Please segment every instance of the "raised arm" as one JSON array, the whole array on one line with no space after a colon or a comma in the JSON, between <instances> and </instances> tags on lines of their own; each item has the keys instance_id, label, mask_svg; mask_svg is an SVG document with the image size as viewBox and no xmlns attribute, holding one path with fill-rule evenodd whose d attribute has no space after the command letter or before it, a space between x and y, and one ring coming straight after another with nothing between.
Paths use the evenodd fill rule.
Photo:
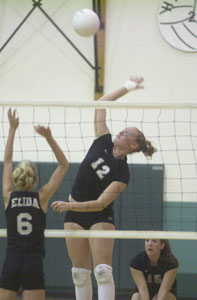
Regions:
<instances>
[{"instance_id":1,"label":"raised arm","mask_svg":"<svg viewBox=\"0 0 197 300\"><path fill-rule=\"evenodd\" d=\"M6 208L8 204L11 192L15 189L13 187L12 176L12 168L13 148L14 140L16 129L18 128L19 124L19 118L15 116L17 115L15 109L12 113L11 107L8 111L8 118L10 126L9 131L8 137L5 149L4 159L3 178L2 184L4 203Z\"/></svg>"},{"instance_id":2,"label":"raised arm","mask_svg":"<svg viewBox=\"0 0 197 300\"><path fill-rule=\"evenodd\" d=\"M117 182L119 181L114 181L109 185L99 197L98 199L89 201L79 202L75 201L71 196L70 194L69 199L70 202L58 201L53 202L51 206L54 211L59 212L63 212L69 210L81 212L90 212L101 211L116 199L119 195L125 188L127 186L125 183Z\"/></svg>"},{"instance_id":3,"label":"raised arm","mask_svg":"<svg viewBox=\"0 0 197 300\"><path fill-rule=\"evenodd\" d=\"M35 127L36 132L44 137L49 145L53 151L56 158L58 162L58 166L57 167L50 178L47 184L42 187L39 192L39 194L41 202L45 202L46 206L47 205L49 200L56 191L60 185L64 177L69 166L69 164L63 152L60 147L55 140L52 135L50 128L39 125Z\"/></svg>"},{"instance_id":4,"label":"raised arm","mask_svg":"<svg viewBox=\"0 0 197 300\"><path fill-rule=\"evenodd\" d=\"M134 269L135 268L130 268L131 273L134 281L138 289L140 297L140 300L150 300L147 284L143 273L142 271Z\"/></svg>"},{"instance_id":5,"label":"raised arm","mask_svg":"<svg viewBox=\"0 0 197 300\"><path fill-rule=\"evenodd\" d=\"M137 77L131 76L129 80L125 83L125 85L118 89L98 99L98 101L114 101L120 98L132 90L138 89L142 89L143 87L143 83L144 79L141 77ZM106 119L106 109L96 109L95 112L94 126L95 130L95 135L97 138L106 134L110 133L108 126L107 128Z\"/></svg>"},{"instance_id":6,"label":"raised arm","mask_svg":"<svg viewBox=\"0 0 197 300\"><path fill-rule=\"evenodd\" d=\"M173 284L176 277L176 274L178 269L176 268L177 269L173 269L166 272L162 280L162 282L159 290L157 299L159 300L163 300L167 299L167 296Z\"/></svg>"}]
</instances>

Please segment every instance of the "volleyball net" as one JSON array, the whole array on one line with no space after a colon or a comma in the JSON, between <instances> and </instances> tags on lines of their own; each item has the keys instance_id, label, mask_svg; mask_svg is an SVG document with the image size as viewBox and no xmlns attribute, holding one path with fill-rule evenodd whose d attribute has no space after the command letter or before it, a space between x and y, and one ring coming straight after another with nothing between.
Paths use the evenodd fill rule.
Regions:
<instances>
[{"instance_id":1,"label":"volleyball net","mask_svg":"<svg viewBox=\"0 0 197 300\"><path fill-rule=\"evenodd\" d=\"M34 126L38 124L50 126L54 137L61 147L69 161L70 167L60 188L56 193L51 201L58 200L67 201L79 165L85 156L94 139L94 114L95 108L107 108L107 123L113 139L118 132L127 127L134 126L143 132L146 138L151 141L158 151L153 155L152 160L148 160L141 152L128 156L128 163L130 168L131 178L129 185L115 202L115 215L117 232L97 231L63 231L63 215L53 212L49 206L48 213L52 219L50 228L45 231L45 237L83 237L129 239L160 238L197 240L196 230L197 226L197 104L135 103L118 101L114 102L34 102L0 102L0 118L1 122L0 137L0 155L1 167L3 167L4 152L8 134L9 125L7 113L9 107L16 109L20 119L20 124L15 136L13 160L17 162L26 159L36 162L39 166L40 187L45 183L57 163L50 148L44 139L35 133ZM5 237L6 233L3 208L1 209L0 236Z\"/></svg>"}]
</instances>

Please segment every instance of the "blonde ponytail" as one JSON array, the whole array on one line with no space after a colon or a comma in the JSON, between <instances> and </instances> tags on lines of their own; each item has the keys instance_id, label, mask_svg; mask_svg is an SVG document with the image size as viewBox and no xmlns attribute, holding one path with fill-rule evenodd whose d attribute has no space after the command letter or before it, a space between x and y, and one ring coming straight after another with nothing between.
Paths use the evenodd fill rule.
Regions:
<instances>
[{"instance_id":1,"label":"blonde ponytail","mask_svg":"<svg viewBox=\"0 0 197 300\"><path fill-rule=\"evenodd\" d=\"M33 162L29 161L23 161L19 163L18 163L15 168L13 172L13 182L16 189L23 191L28 191L34 189L36 182L36 178L38 174L36 165Z\"/></svg>"}]
</instances>

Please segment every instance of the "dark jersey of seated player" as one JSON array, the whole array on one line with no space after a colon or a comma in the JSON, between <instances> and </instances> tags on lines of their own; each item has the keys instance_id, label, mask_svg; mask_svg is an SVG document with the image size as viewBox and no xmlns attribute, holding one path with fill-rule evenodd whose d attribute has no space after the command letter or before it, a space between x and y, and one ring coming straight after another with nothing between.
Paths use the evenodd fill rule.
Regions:
<instances>
[{"instance_id":1,"label":"dark jersey of seated player","mask_svg":"<svg viewBox=\"0 0 197 300\"><path fill-rule=\"evenodd\" d=\"M150 294L153 295L157 294L159 290L161 283L165 273L170 270L178 268L178 264L175 260L169 261L165 261L161 259L161 255L158 261L157 266L150 266L149 260L148 256L145 251L141 252L141 253L136 255L131 259L130 266L132 268L143 272L147 285ZM170 292L174 294L176 297L177 291L177 283L176 278L170 290ZM136 286L136 291L138 291L137 287Z\"/></svg>"}]
</instances>

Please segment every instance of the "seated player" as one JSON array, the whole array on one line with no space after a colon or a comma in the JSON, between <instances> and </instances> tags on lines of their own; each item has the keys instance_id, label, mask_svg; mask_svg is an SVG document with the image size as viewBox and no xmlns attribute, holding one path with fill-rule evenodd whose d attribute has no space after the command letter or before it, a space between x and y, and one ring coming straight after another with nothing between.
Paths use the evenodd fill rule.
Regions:
<instances>
[{"instance_id":1,"label":"seated player","mask_svg":"<svg viewBox=\"0 0 197 300\"><path fill-rule=\"evenodd\" d=\"M178 268L178 261L172 253L169 241L164 239L145 239L145 251L142 252L136 255L131 259L130 268L133 279L136 285L136 288L131 300L176 300L177 294L177 288L176 275Z\"/></svg>"}]
</instances>

